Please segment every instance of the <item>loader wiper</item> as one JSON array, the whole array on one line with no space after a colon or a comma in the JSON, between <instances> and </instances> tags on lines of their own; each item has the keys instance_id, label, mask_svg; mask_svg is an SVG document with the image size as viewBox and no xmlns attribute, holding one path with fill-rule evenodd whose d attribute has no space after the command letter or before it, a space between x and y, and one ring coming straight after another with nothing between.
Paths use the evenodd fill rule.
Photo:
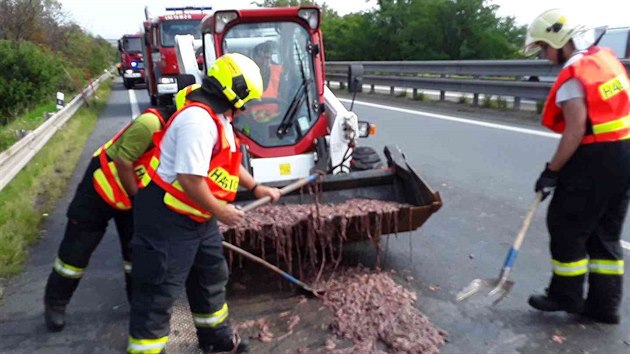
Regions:
<instances>
[{"instance_id":1,"label":"loader wiper","mask_svg":"<svg viewBox=\"0 0 630 354\"><path fill-rule=\"evenodd\" d=\"M294 122L299 109L306 98L306 108L309 120L312 121L311 117L309 93L308 92L308 88L312 80L307 78L305 73L303 61L298 48L297 42L294 42L295 49L297 54L300 66L300 72L302 81L291 102L277 129L277 135L281 138L288 133Z\"/></svg>"},{"instance_id":2,"label":"loader wiper","mask_svg":"<svg viewBox=\"0 0 630 354\"><path fill-rule=\"evenodd\" d=\"M308 80L304 78L294 97L289 106L278 127L277 132L278 137L282 138L285 134L286 135L293 124L297 115L299 109L302 105L306 96L305 93L304 87L307 87Z\"/></svg>"}]
</instances>

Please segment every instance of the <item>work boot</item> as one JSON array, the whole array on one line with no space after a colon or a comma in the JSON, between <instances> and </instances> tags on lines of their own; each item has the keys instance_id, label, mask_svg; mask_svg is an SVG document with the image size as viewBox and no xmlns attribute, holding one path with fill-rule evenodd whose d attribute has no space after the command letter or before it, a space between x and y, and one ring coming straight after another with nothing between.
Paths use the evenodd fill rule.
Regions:
<instances>
[{"instance_id":1,"label":"work boot","mask_svg":"<svg viewBox=\"0 0 630 354\"><path fill-rule=\"evenodd\" d=\"M552 298L547 295L531 295L528 301L529 305L534 308L541 311L548 312L564 311L568 313L580 313L582 309L580 308L581 306L564 303Z\"/></svg>"},{"instance_id":2,"label":"work boot","mask_svg":"<svg viewBox=\"0 0 630 354\"><path fill-rule=\"evenodd\" d=\"M45 320L48 330L52 332L58 332L64 329L65 323L65 305L52 305L45 302Z\"/></svg>"},{"instance_id":3,"label":"work boot","mask_svg":"<svg viewBox=\"0 0 630 354\"><path fill-rule=\"evenodd\" d=\"M228 337L221 341L211 345L202 345L201 348L205 354L228 354L245 353L249 352L249 340L243 339L235 332L231 338Z\"/></svg>"},{"instance_id":4,"label":"work boot","mask_svg":"<svg viewBox=\"0 0 630 354\"><path fill-rule=\"evenodd\" d=\"M620 316L618 312L612 312L598 311L587 307L582 313L583 316L591 319L596 322L608 324L620 324Z\"/></svg>"}]
</instances>

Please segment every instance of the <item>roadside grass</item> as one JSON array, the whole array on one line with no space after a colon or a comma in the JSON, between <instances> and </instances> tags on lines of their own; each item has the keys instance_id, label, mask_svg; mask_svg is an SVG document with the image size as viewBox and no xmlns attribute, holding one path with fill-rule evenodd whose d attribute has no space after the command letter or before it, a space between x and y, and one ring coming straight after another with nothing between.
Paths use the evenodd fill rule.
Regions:
<instances>
[{"instance_id":1,"label":"roadside grass","mask_svg":"<svg viewBox=\"0 0 630 354\"><path fill-rule=\"evenodd\" d=\"M38 106L33 110L19 116L6 125L4 126L0 126L0 152L5 150L12 145L18 140L18 135L20 130L33 130L39 126L44 120L44 114L47 112L56 112L56 105L55 101L50 101Z\"/></svg>"},{"instance_id":2,"label":"roadside grass","mask_svg":"<svg viewBox=\"0 0 630 354\"><path fill-rule=\"evenodd\" d=\"M506 110L508 109L507 100L504 98L498 96L494 100L492 95L486 95L483 99L481 105L481 107L486 108L491 108L495 109Z\"/></svg>"},{"instance_id":3,"label":"roadside grass","mask_svg":"<svg viewBox=\"0 0 630 354\"><path fill-rule=\"evenodd\" d=\"M28 247L40 239L40 227L43 221L65 191L68 180L76 165L82 150L94 126L98 116L105 106L111 90L111 80L106 80L97 91L97 99L92 99L90 107L83 107L60 129L46 145L10 183L0 193L0 279L15 275L22 270L28 253Z\"/></svg>"}]
</instances>

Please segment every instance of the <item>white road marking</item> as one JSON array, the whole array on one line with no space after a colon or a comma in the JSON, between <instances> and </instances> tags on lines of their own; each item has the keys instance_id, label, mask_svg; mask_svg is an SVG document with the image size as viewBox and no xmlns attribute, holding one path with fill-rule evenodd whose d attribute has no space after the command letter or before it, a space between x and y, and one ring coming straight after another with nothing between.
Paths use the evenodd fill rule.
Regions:
<instances>
[{"instance_id":1,"label":"white road marking","mask_svg":"<svg viewBox=\"0 0 630 354\"><path fill-rule=\"evenodd\" d=\"M515 127L507 125L477 121L476 120L460 118L441 114L432 113L416 110L407 109L383 105L360 101L355 101L355 104L384 109L405 113L424 116L432 118L468 124L509 131L532 135L540 136L558 139L561 138L559 134L552 133L529 129ZM624 241L622 239L621 244L623 248L630 251L630 242ZM350 103L350 99L339 98L340 101Z\"/></svg>"},{"instance_id":2,"label":"white road marking","mask_svg":"<svg viewBox=\"0 0 630 354\"><path fill-rule=\"evenodd\" d=\"M129 88L128 92L131 109L131 120L133 120L140 115L140 111L138 103L136 96L135 91L136 90L130 89Z\"/></svg>"},{"instance_id":3,"label":"white road marking","mask_svg":"<svg viewBox=\"0 0 630 354\"><path fill-rule=\"evenodd\" d=\"M521 128L507 125L485 122L470 119L460 118L452 116L421 111L401 108L383 105L360 101L355 101L355 104L358 104L383 109L391 110L399 112L423 116L438 119L473 125L521 133L557 139L561 138L559 134L548 132L531 129ZM352 100L339 98L340 101L350 103Z\"/></svg>"}]
</instances>

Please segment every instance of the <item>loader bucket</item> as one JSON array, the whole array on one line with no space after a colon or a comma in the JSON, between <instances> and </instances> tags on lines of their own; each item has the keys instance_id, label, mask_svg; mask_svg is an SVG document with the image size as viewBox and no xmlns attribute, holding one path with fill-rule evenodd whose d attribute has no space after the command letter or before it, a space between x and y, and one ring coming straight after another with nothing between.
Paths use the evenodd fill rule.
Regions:
<instances>
[{"instance_id":1,"label":"loader bucket","mask_svg":"<svg viewBox=\"0 0 630 354\"><path fill-rule=\"evenodd\" d=\"M319 202L336 204L357 198L390 201L408 204L408 207L401 208L398 213L397 222L390 222L381 224L381 235L416 230L435 212L440 209L442 203L439 193L433 191L407 163L405 158L401 151L395 146L386 146L384 152L388 164L387 168L363 171L357 171L346 174L328 175L323 177L320 186ZM278 203L285 204L295 204L316 203L315 195L297 191L283 197ZM348 241L357 241L367 238L364 233L358 232L361 228L356 226L361 222L358 217L348 220L346 236ZM248 191L242 191L237 194L237 204L245 204L255 199L252 193ZM266 184L275 187L282 187L293 182L293 180ZM369 217L375 218L376 214Z\"/></svg>"}]
</instances>

